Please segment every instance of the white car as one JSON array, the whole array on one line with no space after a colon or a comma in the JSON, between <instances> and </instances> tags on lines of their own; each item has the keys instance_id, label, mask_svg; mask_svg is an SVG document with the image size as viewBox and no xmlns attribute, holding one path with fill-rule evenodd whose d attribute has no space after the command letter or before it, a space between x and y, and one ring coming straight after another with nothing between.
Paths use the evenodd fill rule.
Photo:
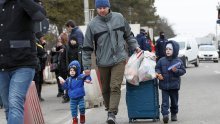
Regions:
<instances>
[{"instance_id":1,"label":"white car","mask_svg":"<svg viewBox=\"0 0 220 124\"><path fill-rule=\"evenodd\" d=\"M185 67L187 68L189 64L194 64L196 68L197 67L199 66L198 51L198 45L195 39L196 38L190 37L181 36L177 36L173 38L168 39L171 40L173 40L177 42L178 43L180 47L178 56L183 62Z\"/></svg>"},{"instance_id":2,"label":"white car","mask_svg":"<svg viewBox=\"0 0 220 124\"><path fill-rule=\"evenodd\" d=\"M216 46L210 45L200 45L199 48L199 60L202 61L213 61L217 63L218 63L219 59L218 61L218 50L214 47Z\"/></svg>"}]
</instances>

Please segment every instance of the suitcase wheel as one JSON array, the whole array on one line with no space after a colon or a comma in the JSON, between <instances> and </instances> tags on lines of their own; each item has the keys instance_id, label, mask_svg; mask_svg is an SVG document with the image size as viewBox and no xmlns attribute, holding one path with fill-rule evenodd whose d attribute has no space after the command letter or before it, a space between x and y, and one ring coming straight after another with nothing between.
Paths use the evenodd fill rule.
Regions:
<instances>
[{"instance_id":1,"label":"suitcase wheel","mask_svg":"<svg viewBox=\"0 0 220 124\"><path fill-rule=\"evenodd\" d=\"M129 123L133 123L135 120L136 119L130 118L129 119Z\"/></svg>"}]
</instances>

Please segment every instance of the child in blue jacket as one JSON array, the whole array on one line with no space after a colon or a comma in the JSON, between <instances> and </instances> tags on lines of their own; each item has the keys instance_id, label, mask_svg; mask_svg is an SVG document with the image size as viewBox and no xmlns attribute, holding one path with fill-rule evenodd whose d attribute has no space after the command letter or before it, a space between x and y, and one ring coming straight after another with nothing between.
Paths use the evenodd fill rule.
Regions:
<instances>
[{"instance_id":1,"label":"child in blue jacket","mask_svg":"<svg viewBox=\"0 0 220 124\"><path fill-rule=\"evenodd\" d=\"M83 124L85 123L85 103L84 99L85 93L84 86L84 82L89 83L91 83L91 77L89 76L84 75L86 74L81 74L81 69L80 65L78 61L75 60L71 62L68 67L70 77L69 77L65 80L61 78L59 78L62 85L64 89L68 89L68 94L70 98L70 104L71 112L73 119L73 124L78 124L78 117L77 119L78 111L78 107L79 105L80 117L80 123Z\"/></svg>"},{"instance_id":2,"label":"child in blue jacket","mask_svg":"<svg viewBox=\"0 0 220 124\"><path fill-rule=\"evenodd\" d=\"M186 72L185 68L182 61L176 56L178 56L179 48L179 44L176 42L171 40L166 43L166 47L165 52L166 56L161 58L157 63L155 68L156 72L156 75L159 80L159 88L161 89L162 93L162 99L161 112L163 116L163 119L164 123L168 123L169 119L169 106L170 108L171 116L171 121L177 121L178 106L179 92L181 80L180 76L184 75ZM171 108L170 105L169 100L170 98L171 104Z\"/></svg>"}]
</instances>

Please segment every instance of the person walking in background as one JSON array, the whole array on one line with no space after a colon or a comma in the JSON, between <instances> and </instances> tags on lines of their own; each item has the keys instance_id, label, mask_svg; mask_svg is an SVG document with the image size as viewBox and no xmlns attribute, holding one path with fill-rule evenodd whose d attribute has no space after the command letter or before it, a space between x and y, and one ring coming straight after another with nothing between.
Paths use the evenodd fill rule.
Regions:
<instances>
[{"instance_id":1,"label":"person walking in background","mask_svg":"<svg viewBox=\"0 0 220 124\"><path fill-rule=\"evenodd\" d=\"M60 50L59 49L60 54L59 59L59 63L58 67L59 69L59 73L58 75L62 77L64 79L66 79L68 76L68 72L67 70L69 62L68 51L68 34L66 33L61 33L60 35L62 46ZM62 103L66 103L70 101L69 100L68 91L66 90L64 90L64 94L63 98Z\"/></svg>"},{"instance_id":2,"label":"person walking in background","mask_svg":"<svg viewBox=\"0 0 220 124\"><path fill-rule=\"evenodd\" d=\"M87 26L87 29L85 35L85 39L83 45L83 52L82 52L84 71L86 75L89 75L91 70L91 55L94 50L96 57L96 62L100 75L102 87L102 94L104 99L104 103L105 107L108 112L107 117L107 124L115 124L116 122L115 116L118 112L118 107L120 99L121 91L120 92L121 85L123 78L125 67L126 60L128 56L126 51L125 44L127 43L130 49L140 52L141 50L134 36L128 23L125 19L120 13L112 12L110 9L110 5L109 0L96 0L95 5L98 15L91 20Z\"/></svg>"},{"instance_id":3,"label":"person walking in background","mask_svg":"<svg viewBox=\"0 0 220 124\"><path fill-rule=\"evenodd\" d=\"M147 34L145 30L146 29L140 29L140 34L137 35L136 38L141 49L145 51L150 51L150 53L152 49L151 48L151 44L149 40L146 35Z\"/></svg>"},{"instance_id":4,"label":"person walking in background","mask_svg":"<svg viewBox=\"0 0 220 124\"><path fill-rule=\"evenodd\" d=\"M72 20L68 20L65 25L66 25L66 28L69 34L69 43L72 43L69 45L74 47L70 47L75 50L72 50L78 52L76 53L70 53L70 55L74 55L75 57L77 54L77 58L73 57L75 58L71 60L78 60L80 63L82 68L81 68L82 70L80 71L83 71L82 62L82 47L84 39L84 36L82 32L78 26L76 26L76 23ZM76 44L75 42L76 40Z\"/></svg>"},{"instance_id":5,"label":"person walking in background","mask_svg":"<svg viewBox=\"0 0 220 124\"><path fill-rule=\"evenodd\" d=\"M63 90L58 78L60 70L59 66L60 64L60 59L62 46L61 39L62 38L58 37L58 40L55 46L55 48L54 46L51 50L51 65L55 66L53 67L52 67L50 71L53 72L55 72L56 79L58 88L58 92L57 97L62 97L64 94L64 90Z\"/></svg>"},{"instance_id":6,"label":"person walking in background","mask_svg":"<svg viewBox=\"0 0 220 124\"><path fill-rule=\"evenodd\" d=\"M157 56L156 61L157 61L161 58L165 56L165 46L167 41L168 41L165 37L164 31L163 33L162 31L158 34L160 35L158 40L156 42L156 47L155 45L156 51L156 58Z\"/></svg>"},{"instance_id":7,"label":"person walking in background","mask_svg":"<svg viewBox=\"0 0 220 124\"><path fill-rule=\"evenodd\" d=\"M46 43L46 40L44 38L44 34L42 32L38 32L34 35L36 35L36 39L37 53L38 67L36 69L34 79L35 82L38 95L40 101L44 101L44 100L41 95L42 87L43 81L44 83L43 76L43 72L45 68L47 57L47 53L44 47L45 47Z\"/></svg>"},{"instance_id":8,"label":"person walking in background","mask_svg":"<svg viewBox=\"0 0 220 124\"><path fill-rule=\"evenodd\" d=\"M64 89L68 89L68 94L70 98L70 107L73 120L73 123L71 124L78 124L78 117L77 119L78 113L78 108L79 106L80 118L80 123L83 124L85 123L85 102L84 97L85 95L84 82L89 83L91 82L91 77L89 76L84 75L86 74L81 74L81 69L80 64L78 61L74 60L69 64L68 69L70 77L69 77L65 80L59 77L60 78L60 82L63 86Z\"/></svg>"},{"instance_id":9,"label":"person walking in background","mask_svg":"<svg viewBox=\"0 0 220 124\"><path fill-rule=\"evenodd\" d=\"M46 13L44 9L37 3L31 0L0 0L0 22L1 26L0 35L0 92L5 111L6 116L7 124L24 124L24 106L26 94L31 83L34 77L35 71L37 64L37 54L35 40L35 36L33 32L33 28L36 21L42 21L45 17Z\"/></svg>"},{"instance_id":10,"label":"person walking in background","mask_svg":"<svg viewBox=\"0 0 220 124\"><path fill-rule=\"evenodd\" d=\"M163 116L163 119L164 123L168 123L169 119L169 108L170 106L171 115L171 121L177 121L177 115L179 108L178 109L179 92L181 80L180 77L186 73L186 71L182 61L177 57L178 55L179 49L179 45L177 42L173 41L168 41L165 46L166 50L165 51L165 57L163 57L160 59L158 61L155 68L157 78L159 79L159 87L162 91L162 99L161 112ZM170 105L169 100L170 98L171 103Z\"/></svg>"}]
</instances>

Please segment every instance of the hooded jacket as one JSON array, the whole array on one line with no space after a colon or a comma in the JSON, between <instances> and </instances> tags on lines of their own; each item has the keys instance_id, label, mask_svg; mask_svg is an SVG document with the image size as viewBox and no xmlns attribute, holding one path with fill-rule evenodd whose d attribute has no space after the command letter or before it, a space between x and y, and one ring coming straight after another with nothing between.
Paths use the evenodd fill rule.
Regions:
<instances>
[{"instance_id":1,"label":"hooded jacket","mask_svg":"<svg viewBox=\"0 0 220 124\"><path fill-rule=\"evenodd\" d=\"M98 15L89 22L85 35L85 39L84 39L82 55L83 65L84 69L90 69L91 67L91 55L93 51L95 51L96 57L96 64L101 67L107 67L112 66L122 61L127 59L128 55L127 54L126 43L127 43L130 49L133 50L137 47L139 47L139 46L134 36L128 23L120 13L113 12L109 11L111 12L106 16L102 16ZM94 48L95 45L95 50Z\"/></svg>"},{"instance_id":2,"label":"hooded jacket","mask_svg":"<svg viewBox=\"0 0 220 124\"><path fill-rule=\"evenodd\" d=\"M74 99L79 98L85 96L84 83L85 80L91 80L91 77L89 76L87 76L84 74L79 73L81 72L81 68L79 62L75 60L73 61L69 64L68 69L69 69L74 66L75 68L76 66L76 75L73 77L69 76L71 77L67 78L63 86L63 89L68 89L68 93L69 97Z\"/></svg>"},{"instance_id":3,"label":"hooded jacket","mask_svg":"<svg viewBox=\"0 0 220 124\"><path fill-rule=\"evenodd\" d=\"M37 64L37 56L34 32L33 33L34 27L35 20L36 21L40 21L44 19L46 13L44 9L37 3L31 0L6 0L3 5L2 3L1 5L0 18L0 71L8 70L12 70L21 67L26 67L35 68Z\"/></svg>"},{"instance_id":4,"label":"hooded jacket","mask_svg":"<svg viewBox=\"0 0 220 124\"><path fill-rule=\"evenodd\" d=\"M179 52L179 44L177 42L173 41L168 41L165 46L169 43L171 43L173 47L173 55L170 57L166 56L161 58L157 63L155 69L156 73L162 74L162 75L164 78L164 80L159 80L159 88L165 90L175 89L179 90L180 88L181 79L180 76L184 75L186 72L185 68L182 61L177 57ZM176 72L172 72L174 71L167 69L173 65L178 64L176 63L180 63L181 64L175 67L177 67L177 71Z\"/></svg>"}]
</instances>

